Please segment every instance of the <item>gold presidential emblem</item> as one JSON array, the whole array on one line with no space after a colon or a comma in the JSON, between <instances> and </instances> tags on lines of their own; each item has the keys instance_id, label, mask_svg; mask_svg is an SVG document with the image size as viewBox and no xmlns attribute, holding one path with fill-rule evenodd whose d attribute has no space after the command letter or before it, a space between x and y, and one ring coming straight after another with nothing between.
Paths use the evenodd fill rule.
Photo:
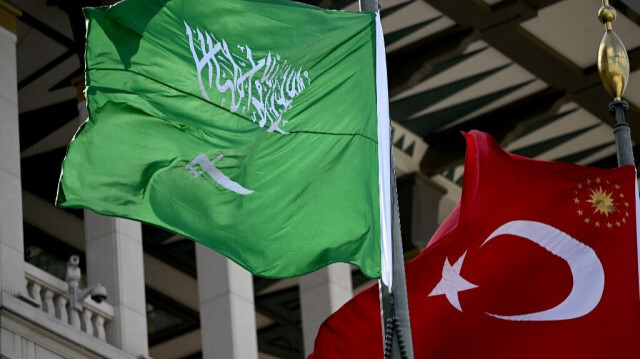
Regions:
<instances>
[{"instance_id":1,"label":"gold presidential emblem","mask_svg":"<svg viewBox=\"0 0 640 359\"><path fill-rule=\"evenodd\" d=\"M601 177L588 178L578 183L573 191L574 195L573 202L576 207L575 213L582 222L586 225L592 226L596 228L613 229L623 227L630 219L630 204L619 184L613 183L606 179Z\"/></svg>"}]
</instances>

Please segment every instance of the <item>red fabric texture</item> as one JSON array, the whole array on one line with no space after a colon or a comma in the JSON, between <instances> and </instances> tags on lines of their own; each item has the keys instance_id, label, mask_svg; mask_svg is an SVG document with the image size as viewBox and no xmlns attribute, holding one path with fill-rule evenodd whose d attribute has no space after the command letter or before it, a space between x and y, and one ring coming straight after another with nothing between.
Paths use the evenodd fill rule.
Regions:
<instances>
[{"instance_id":1,"label":"red fabric texture","mask_svg":"<svg viewBox=\"0 0 640 359\"><path fill-rule=\"evenodd\" d=\"M435 234L426 249L406 266L406 273L415 358L582 358L640 358L640 304L636 218L636 174L633 166L607 170L562 163L533 160L510 154L500 148L493 138L483 132L473 131L468 134L463 191L460 203ZM383 358L381 319L378 288L374 286L356 296L322 324L310 359ZM537 232L499 235L485 243L486 239L499 227L513 221L528 221L551 226L591 249L601 264L605 282L598 298L594 293L599 284L589 276L597 271L584 256L559 244L545 247L531 239ZM453 266L464 255L459 275L476 287L455 292L461 309L457 310L446 295L430 295L441 281L446 260ZM574 289L582 294L564 311L571 318L538 320L506 320L488 314L511 316L543 312L562 305ZM571 273L572 265L577 272L589 273L588 286ZM582 314L578 306L590 300L596 300L593 308ZM562 255L578 259L571 265Z\"/></svg>"}]
</instances>

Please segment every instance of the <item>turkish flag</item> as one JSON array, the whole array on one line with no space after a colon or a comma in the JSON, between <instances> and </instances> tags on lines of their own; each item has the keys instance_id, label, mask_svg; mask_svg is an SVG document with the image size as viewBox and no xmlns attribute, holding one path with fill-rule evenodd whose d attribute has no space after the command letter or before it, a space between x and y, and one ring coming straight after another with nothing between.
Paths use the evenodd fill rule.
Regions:
<instances>
[{"instance_id":1,"label":"turkish flag","mask_svg":"<svg viewBox=\"0 0 640 359\"><path fill-rule=\"evenodd\" d=\"M640 300L636 206L638 199L635 168L631 166L609 170L528 159L507 153L488 134L473 131L466 135L467 149L462 197L458 206L437 232L425 250L406 266L407 284L415 358L640 358ZM325 321L319 331L311 359L363 358L382 358L383 352L378 287L372 286L358 295Z\"/></svg>"}]
</instances>

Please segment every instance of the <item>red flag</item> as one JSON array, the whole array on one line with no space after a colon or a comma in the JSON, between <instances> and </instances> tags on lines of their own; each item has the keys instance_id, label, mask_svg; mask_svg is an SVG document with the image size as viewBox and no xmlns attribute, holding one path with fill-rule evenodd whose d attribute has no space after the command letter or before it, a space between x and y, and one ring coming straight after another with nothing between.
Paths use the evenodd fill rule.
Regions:
<instances>
[{"instance_id":1,"label":"red flag","mask_svg":"<svg viewBox=\"0 0 640 359\"><path fill-rule=\"evenodd\" d=\"M638 198L634 166L608 170L528 159L507 153L487 134L473 131L467 135L467 150L462 198L458 207L434 236L426 250L406 266L407 282L415 358L640 358L640 299L636 207ZM378 289L374 286L359 294L322 324L310 359L365 358L381 358L383 351Z\"/></svg>"}]
</instances>

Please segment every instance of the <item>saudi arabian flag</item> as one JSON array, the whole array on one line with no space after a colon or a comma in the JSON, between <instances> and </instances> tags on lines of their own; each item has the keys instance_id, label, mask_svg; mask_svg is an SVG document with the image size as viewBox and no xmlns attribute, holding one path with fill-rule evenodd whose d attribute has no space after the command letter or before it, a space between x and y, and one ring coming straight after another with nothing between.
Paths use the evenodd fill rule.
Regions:
<instances>
[{"instance_id":1,"label":"saudi arabian flag","mask_svg":"<svg viewBox=\"0 0 640 359\"><path fill-rule=\"evenodd\" d=\"M89 117L70 144L62 167L57 206L87 208L101 214L134 219L161 227L201 243L225 255L257 275L269 277L287 277L305 274L334 262L349 262L359 267L368 277L387 278L385 249L389 244L389 129L384 51L378 17L374 14L325 10L285 0L125 0L114 6L84 9L88 24L86 58L86 94Z\"/></svg>"}]
</instances>

